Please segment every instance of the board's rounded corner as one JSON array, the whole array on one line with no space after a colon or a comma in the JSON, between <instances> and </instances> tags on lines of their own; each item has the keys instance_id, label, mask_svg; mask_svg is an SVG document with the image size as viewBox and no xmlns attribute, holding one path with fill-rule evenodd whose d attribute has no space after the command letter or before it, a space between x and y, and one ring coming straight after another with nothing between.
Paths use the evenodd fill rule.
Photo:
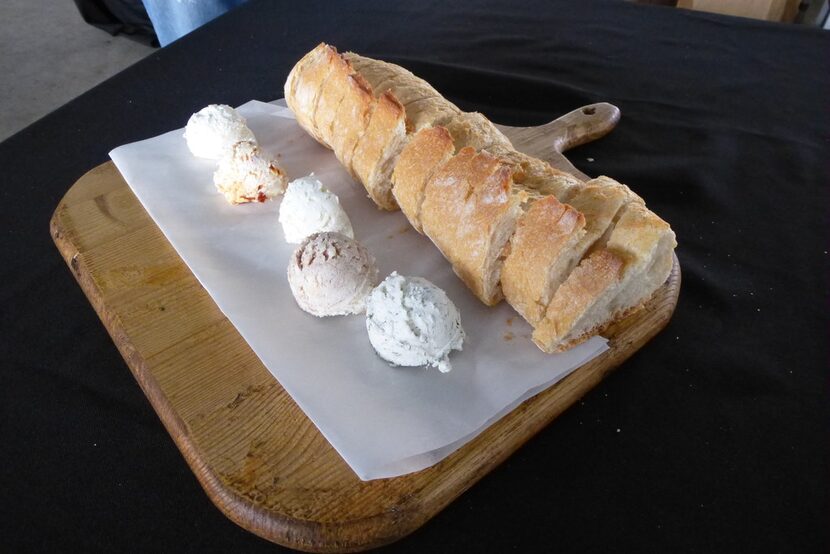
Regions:
<instances>
[{"instance_id":1,"label":"board's rounded corner","mask_svg":"<svg viewBox=\"0 0 830 554\"><path fill-rule=\"evenodd\" d=\"M198 470L191 465L203 489L214 506L233 523L267 541L304 552L329 553L360 552L388 545L404 538L418 529L430 518L415 510L405 508L391 512L382 512L363 518L342 520L337 522L324 522L297 518L280 511L266 508L250 500L241 492L228 485L207 466Z\"/></svg>"}]
</instances>

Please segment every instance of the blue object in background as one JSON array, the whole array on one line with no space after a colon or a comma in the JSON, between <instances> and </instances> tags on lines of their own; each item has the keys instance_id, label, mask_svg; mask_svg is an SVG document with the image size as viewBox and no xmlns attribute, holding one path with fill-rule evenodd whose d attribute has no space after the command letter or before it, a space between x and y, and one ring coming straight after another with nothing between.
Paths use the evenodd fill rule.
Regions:
<instances>
[{"instance_id":1,"label":"blue object in background","mask_svg":"<svg viewBox=\"0 0 830 554\"><path fill-rule=\"evenodd\" d=\"M223 14L229 10L245 2L247 0L142 0L146 10L151 20L161 46L165 46L209 21Z\"/></svg>"}]
</instances>

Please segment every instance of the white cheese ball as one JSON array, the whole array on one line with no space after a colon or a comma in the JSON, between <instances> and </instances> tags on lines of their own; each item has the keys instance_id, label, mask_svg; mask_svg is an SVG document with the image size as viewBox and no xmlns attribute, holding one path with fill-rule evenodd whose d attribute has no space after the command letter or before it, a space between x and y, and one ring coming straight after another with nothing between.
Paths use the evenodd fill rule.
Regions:
<instances>
[{"instance_id":1,"label":"white cheese ball","mask_svg":"<svg viewBox=\"0 0 830 554\"><path fill-rule=\"evenodd\" d=\"M224 105L209 105L191 116L187 124L184 135L188 146L193 155L198 157L218 160L227 154L236 143L243 141L257 142L253 132L246 126L246 119L230 106Z\"/></svg>"},{"instance_id":2,"label":"white cheese ball","mask_svg":"<svg viewBox=\"0 0 830 554\"><path fill-rule=\"evenodd\" d=\"M452 350L462 350L465 334L461 324L459 311L443 290L427 280L419 277L406 277L393 272L371 292L366 302L366 323L370 342L380 357L394 365L407 366L418 366L429 365L437 368L444 373L452 369L448 358Z\"/></svg>"},{"instance_id":3,"label":"white cheese ball","mask_svg":"<svg viewBox=\"0 0 830 554\"><path fill-rule=\"evenodd\" d=\"M350 219L340 204L339 198L324 186L312 173L311 175L297 179L289 183L279 209L279 221L282 226L286 241L290 243L299 244L308 236L318 232L329 231L341 233L350 238L354 238L354 234Z\"/></svg>"}]
</instances>

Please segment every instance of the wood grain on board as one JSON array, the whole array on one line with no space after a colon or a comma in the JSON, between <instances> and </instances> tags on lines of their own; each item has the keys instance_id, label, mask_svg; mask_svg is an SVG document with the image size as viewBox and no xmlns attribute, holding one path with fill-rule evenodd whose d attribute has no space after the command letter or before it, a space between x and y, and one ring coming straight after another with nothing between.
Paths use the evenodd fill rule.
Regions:
<instances>
[{"instance_id":1,"label":"wood grain on board","mask_svg":"<svg viewBox=\"0 0 830 554\"><path fill-rule=\"evenodd\" d=\"M50 226L54 241L158 415L213 503L235 523L269 540L307 551L334 552L360 550L392 542L417 529L586 393L665 326L675 308L680 285L680 270L676 257L671 276L645 307L609 329L610 350L578 369L557 384L520 405L465 446L431 468L397 478L361 482L267 370L187 268L139 203L111 161L89 171L69 190L55 212ZM612 105L599 104L583 108L540 128L503 128L520 150L549 159L558 168L576 171L558 151L601 136L612 129L620 114Z\"/></svg>"}]
</instances>

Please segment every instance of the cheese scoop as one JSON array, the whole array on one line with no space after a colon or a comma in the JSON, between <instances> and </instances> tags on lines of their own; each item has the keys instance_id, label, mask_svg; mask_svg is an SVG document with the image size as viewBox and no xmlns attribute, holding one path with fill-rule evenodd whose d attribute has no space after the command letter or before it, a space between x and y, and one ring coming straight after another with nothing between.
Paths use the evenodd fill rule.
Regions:
<instances>
[{"instance_id":1,"label":"cheese scoop","mask_svg":"<svg viewBox=\"0 0 830 554\"><path fill-rule=\"evenodd\" d=\"M362 313L365 308L366 298L378 281L378 271L374 258L364 246L352 238L337 232L320 232L308 236L295 251L291 258L288 268L288 282L295 299L300 308L313 315L321 317Z\"/></svg>"},{"instance_id":2,"label":"cheese scoop","mask_svg":"<svg viewBox=\"0 0 830 554\"><path fill-rule=\"evenodd\" d=\"M244 141L257 142L253 133L247 126L246 119L230 106L212 104L202 109L190 117L185 129L184 137L192 154L198 157L217 160L226 155L237 142Z\"/></svg>"},{"instance_id":3,"label":"cheese scoop","mask_svg":"<svg viewBox=\"0 0 830 554\"><path fill-rule=\"evenodd\" d=\"M325 188L319 180L312 174L293 181L289 183L279 209L279 220L282 226L286 241L290 243L300 243L308 236L316 232L331 231L338 232L354 239L354 234L350 219L340 204L339 199L334 193Z\"/></svg>"},{"instance_id":4,"label":"cheese scoop","mask_svg":"<svg viewBox=\"0 0 830 554\"><path fill-rule=\"evenodd\" d=\"M370 342L380 357L393 365L404 366L434 366L444 373L451 371L449 356L452 350L462 350L465 334L461 324L459 311L443 290L427 280L419 277L406 277L393 272L371 292L366 303L366 324Z\"/></svg>"}]
</instances>

